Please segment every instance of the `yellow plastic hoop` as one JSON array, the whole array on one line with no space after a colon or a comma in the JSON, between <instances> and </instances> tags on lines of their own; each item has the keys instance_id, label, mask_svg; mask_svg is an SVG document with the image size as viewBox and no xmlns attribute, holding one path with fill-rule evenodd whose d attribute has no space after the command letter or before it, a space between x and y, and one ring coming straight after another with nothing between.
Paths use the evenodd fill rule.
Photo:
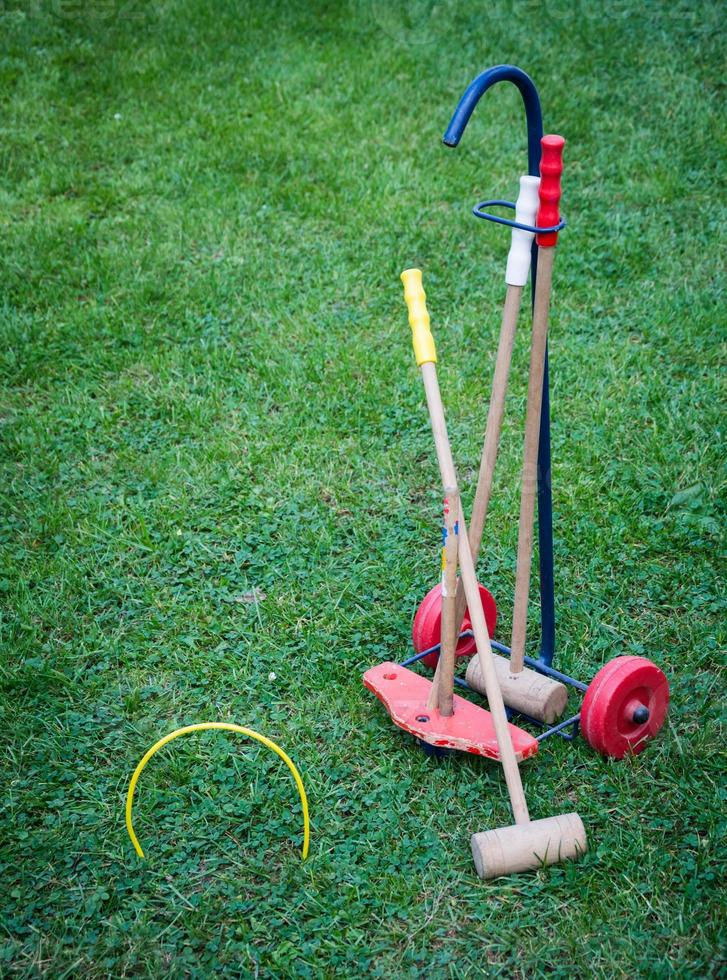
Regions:
<instances>
[{"instance_id":1,"label":"yellow plastic hoop","mask_svg":"<svg viewBox=\"0 0 727 980\"><path fill-rule=\"evenodd\" d=\"M259 742L274 751L287 765L293 777L300 796L304 827L302 854L303 862L308 856L310 837L310 823L307 797L300 774L291 759L275 742L253 730L236 724L220 722L208 722L186 726L169 733L154 744L146 753L137 766L131 778L127 794L125 812L126 826L129 836L138 856L143 858L144 854L133 828L132 815L134 792L141 773L154 754L169 742L183 735L193 732L213 729L231 731L245 735Z\"/></svg>"}]
</instances>

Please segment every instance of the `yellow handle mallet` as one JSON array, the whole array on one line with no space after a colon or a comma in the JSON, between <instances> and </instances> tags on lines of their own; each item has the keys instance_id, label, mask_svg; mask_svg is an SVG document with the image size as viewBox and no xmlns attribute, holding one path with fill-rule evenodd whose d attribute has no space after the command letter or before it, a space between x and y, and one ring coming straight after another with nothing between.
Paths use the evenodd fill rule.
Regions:
<instances>
[{"instance_id":1,"label":"yellow handle mallet","mask_svg":"<svg viewBox=\"0 0 727 980\"><path fill-rule=\"evenodd\" d=\"M484 681L515 823L510 827L473 835L472 850L477 872L481 877L489 878L542 866L578 856L586 850L586 835L580 818L576 812L535 821L530 820L519 770L509 731L505 709L495 670L494 659L477 582L461 501L459 507L459 559L462 579L476 643L478 657ZM431 331L420 269L409 269L402 274L416 360L422 375L443 488L457 488L457 482L436 371L436 350Z\"/></svg>"}]
</instances>

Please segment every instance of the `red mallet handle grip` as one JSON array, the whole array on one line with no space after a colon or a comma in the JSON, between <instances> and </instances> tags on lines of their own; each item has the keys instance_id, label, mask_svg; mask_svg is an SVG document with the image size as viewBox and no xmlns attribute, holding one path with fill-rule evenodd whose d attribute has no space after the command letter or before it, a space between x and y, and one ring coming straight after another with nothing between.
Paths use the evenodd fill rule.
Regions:
<instances>
[{"instance_id":1,"label":"red mallet handle grip","mask_svg":"<svg viewBox=\"0 0 727 980\"><path fill-rule=\"evenodd\" d=\"M540 167L541 177L539 189L539 207L536 223L536 227L552 227L560 221L559 207L561 191L562 158L565 139L558 135L547 135L542 137L541 142L542 153ZM536 235L537 246L542 247L551 247L556 245L558 235L557 231Z\"/></svg>"}]
</instances>

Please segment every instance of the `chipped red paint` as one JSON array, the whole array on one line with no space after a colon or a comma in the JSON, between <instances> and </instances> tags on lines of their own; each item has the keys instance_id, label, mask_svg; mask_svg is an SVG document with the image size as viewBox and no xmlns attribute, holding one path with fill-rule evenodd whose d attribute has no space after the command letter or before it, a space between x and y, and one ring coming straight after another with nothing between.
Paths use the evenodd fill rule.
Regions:
<instances>
[{"instance_id":1,"label":"chipped red paint","mask_svg":"<svg viewBox=\"0 0 727 980\"><path fill-rule=\"evenodd\" d=\"M389 662L380 664L368 670L363 677L364 684L384 704L394 724L418 738L436 747L449 748L498 760L500 755L490 712L459 696L454 695L454 715L442 717L436 709L430 710L427 706L432 681L410 670ZM510 723L509 728L516 756L519 761L535 754L539 744L533 736ZM416 719L426 715L429 721L421 722Z\"/></svg>"}]
</instances>

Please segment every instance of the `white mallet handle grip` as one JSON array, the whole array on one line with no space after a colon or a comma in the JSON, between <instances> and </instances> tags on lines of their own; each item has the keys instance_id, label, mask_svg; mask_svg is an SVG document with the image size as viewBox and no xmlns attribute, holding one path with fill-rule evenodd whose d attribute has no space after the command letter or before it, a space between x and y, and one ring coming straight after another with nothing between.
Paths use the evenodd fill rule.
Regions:
<instances>
[{"instance_id":1,"label":"white mallet handle grip","mask_svg":"<svg viewBox=\"0 0 727 980\"><path fill-rule=\"evenodd\" d=\"M505 278L507 285L524 286L527 282L530 268L532 243L535 233L513 228L510 249L508 256ZM520 177L520 190L516 204L515 213L515 219L518 223L534 226L539 204L538 190L541 178L529 175L525 175Z\"/></svg>"}]
</instances>

